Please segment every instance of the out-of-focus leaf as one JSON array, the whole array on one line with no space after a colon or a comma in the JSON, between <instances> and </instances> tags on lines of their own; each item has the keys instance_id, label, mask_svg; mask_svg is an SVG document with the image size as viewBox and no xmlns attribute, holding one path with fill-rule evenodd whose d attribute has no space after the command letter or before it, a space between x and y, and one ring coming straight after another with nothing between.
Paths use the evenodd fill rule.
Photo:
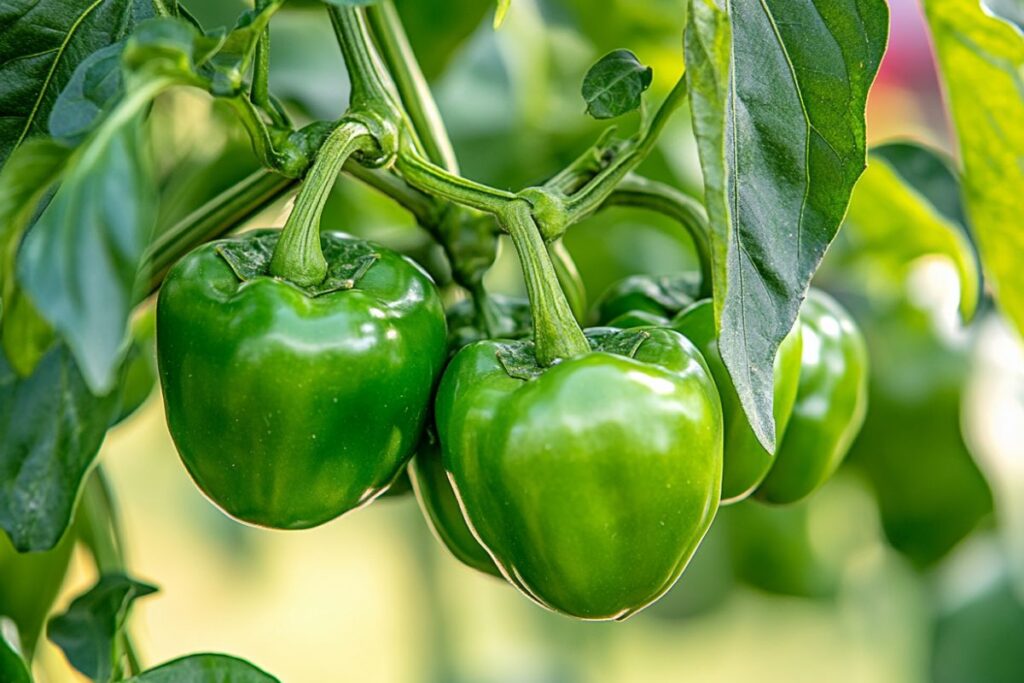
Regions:
<instances>
[{"instance_id":1,"label":"out-of-focus leaf","mask_svg":"<svg viewBox=\"0 0 1024 683\"><path fill-rule=\"evenodd\" d=\"M639 59L630 50L620 49L607 54L595 63L586 74L582 86L582 95L587 104L587 113L597 119L613 118L640 108L642 93L648 89L652 81L653 73L651 68L640 63Z\"/></svg>"},{"instance_id":2,"label":"out-of-focus leaf","mask_svg":"<svg viewBox=\"0 0 1024 683\"><path fill-rule=\"evenodd\" d=\"M15 276L15 257L23 235L48 190L59 177L70 154L70 150L50 140L41 138L29 141L18 148L0 172L0 335L7 358L19 374L28 376L52 340L50 328L18 289Z\"/></svg>"},{"instance_id":3,"label":"out-of-focus leaf","mask_svg":"<svg viewBox=\"0 0 1024 683\"><path fill-rule=\"evenodd\" d=\"M119 405L116 392L98 398L90 392L70 352L64 344L57 344L42 359L31 376L19 379L4 356L0 354L0 527L6 531L16 549L21 552L49 550L57 544L70 523L77 494Z\"/></svg>"},{"instance_id":4,"label":"out-of-focus leaf","mask_svg":"<svg viewBox=\"0 0 1024 683\"><path fill-rule=\"evenodd\" d=\"M55 196L24 239L18 260L18 280L42 315L55 327L75 354L89 387L97 394L105 394L113 387L122 354L129 313L133 305L138 272L155 223L156 190L145 149L140 113L121 126L111 120L101 126L80 151Z\"/></svg>"},{"instance_id":5,"label":"out-of-focus leaf","mask_svg":"<svg viewBox=\"0 0 1024 683\"><path fill-rule=\"evenodd\" d=\"M511 0L497 0L497 6L495 12L493 24L494 29L496 30L500 28L511 5Z\"/></svg>"},{"instance_id":6,"label":"out-of-focus leaf","mask_svg":"<svg viewBox=\"0 0 1024 683\"><path fill-rule=\"evenodd\" d=\"M416 55L426 77L432 79L440 75L448 64L455 51L481 23L493 6L494 0L394 0Z\"/></svg>"},{"instance_id":7,"label":"out-of-focus leaf","mask_svg":"<svg viewBox=\"0 0 1024 683\"><path fill-rule=\"evenodd\" d=\"M118 411L113 421L112 426L123 421L130 416L145 402L155 388L157 373L155 343L155 307L149 307L132 322L132 340L122 368L118 390L120 394Z\"/></svg>"},{"instance_id":8,"label":"out-of-focus leaf","mask_svg":"<svg viewBox=\"0 0 1024 683\"><path fill-rule=\"evenodd\" d=\"M16 551L4 533L0 533L0 614L11 619L16 626L20 638L21 650L27 659L31 659L46 619L62 585L76 541L76 534L69 530L62 538L57 546L50 551L21 553Z\"/></svg>"},{"instance_id":9,"label":"out-of-focus leaf","mask_svg":"<svg viewBox=\"0 0 1024 683\"><path fill-rule=\"evenodd\" d=\"M1020 266L1024 247L1021 212L1021 189L1024 185L1024 68L1024 38L1017 27L987 14L978 0L925 0L925 9L952 118L959 142L963 192L971 227L979 245L982 261L1000 307L1020 331L1024 331L1024 269Z\"/></svg>"},{"instance_id":10,"label":"out-of-focus leaf","mask_svg":"<svg viewBox=\"0 0 1024 683\"><path fill-rule=\"evenodd\" d=\"M51 619L47 626L47 637L60 647L73 667L94 681L104 682L113 680L120 672L119 660L120 656L119 637L132 604L136 599L157 592L157 587L136 581L121 574L103 575L90 590L74 599L66 612Z\"/></svg>"},{"instance_id":11,"label":"out-of-focus leaf","mask_svg":"<svg viewBox=\"0 0 1024 683\"><path fill-rule=\"evenodd\" d=\"M17 630L12 621L0 615L0 679L7 683L32 683L32 678L28 666L15 644L14 638L17 634Z\"/></svg>"},{"instance_id":12,"label":"out-of-focus leaf","mask_svg":"<svg viewBox=\"0 0 1024 683\"><path fill-rule=\"evenodd\" d=\"M52 137L76 145L81 142L104 111L123 96L124 88L121 60L124 47L124 42L117 42L93 53L79 64L68 83L57 98L49 117L49 132Z\"/></svg>"},{"instance_id":13,"label":"out-of-focus leaf","mask_svg":"<svg viewBox=\"0 0 1024 683\"><path fill-rule=\"evenodd\" d=\"M839 227L855 182L865 167L865 106L867 94L883 53L888 31L888 10L884 0L771 0L727 3L725 10L716 0L691 0L685 39L685 52L693 122L705 181L705 195L711 227L715 309L721 351L754 432L766 449L774 450L775 437L772 413L773 363L779 343L791 329L810 280Z\"/></svg>"},{"instance_id":14,"label":"out-of-focus leaf","mask_svg":"<svg viewBox=\"0 0 1024 683\"><path fill-rule=\"evenodd\" d=\"M1024 4L1017 0L982 0L982 5L991 13L1011 23L1020 31L1024 32Z\"/></svg>"},{"instance_id":15,"label":"out-of-focus leaf","mask_svg":"<svg viewBox=\"0 0 1024 683\"><path fill-rule=\"evenodd\" d=\"M5 0L0 6L0 167L19 143L29 137L46 134L49 114L60 93L71 78L77 64L96 51L124 38L138 22L156 15L151 0L95 0L91 2L69 2L65 0Z\"/></svg>"},{"instance_id":16,"label":"out-of-focus leaf","mask_svg":"<svg viewBox=\"0 0 1024 683\"><path fill-rule=\"evenodd\" d=\"M278 679L268 674L245 660L221 654L196 654L177 659L128 679L127 683L280 683Z\"/></svg>"},{"instance_id":17,"label":"out-of-focus leaf","mask_svg":"<svg viewBox=\"0 0 1024 683\"><path fill-rule=\"evenodd\" d=\"M970 238L959 200L959 184L955 175L936 153L914 144L900 143L872 149L868 168L855 189L847 217L852 259L867 260L870 268L886 267L894 273L894 283L901 284L913 259L928 254L947 256L956 267L960 282L960 316L968 322L976 311L981 293L981 271L976 252Z\"/></svg>"}]
</instances>

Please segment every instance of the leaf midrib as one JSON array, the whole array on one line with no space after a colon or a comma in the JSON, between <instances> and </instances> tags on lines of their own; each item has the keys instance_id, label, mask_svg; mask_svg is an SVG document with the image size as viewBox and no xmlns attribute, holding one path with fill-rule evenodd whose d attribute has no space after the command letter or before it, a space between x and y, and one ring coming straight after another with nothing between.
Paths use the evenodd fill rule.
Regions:
<instances>
[{"instance_id":1,"label":"leaf midrib","mask_svg":"<svg viewBox=\"0 0 1024 683\"><path fill-rule=\"evenodd\" d=\"M83 11L69 29L57 51L56 55L44 80L31 110L26 118L25 124L13 148L17 148L26 138L31 127L34 122L46 92L50 86L56 69L68 46L81 24L105 0L94 0L92 4Z\"/></svg>"}]
</instances>

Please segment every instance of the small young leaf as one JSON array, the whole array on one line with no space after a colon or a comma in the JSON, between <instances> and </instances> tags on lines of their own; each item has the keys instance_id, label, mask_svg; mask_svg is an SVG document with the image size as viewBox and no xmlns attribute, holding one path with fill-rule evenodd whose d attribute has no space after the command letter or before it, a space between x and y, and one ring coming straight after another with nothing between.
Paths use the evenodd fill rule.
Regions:
<instances>
[{"instance_id":1,"label":"small young leaf","mask_svg":"<svg viewBox=\"0 0 1024 683\"><path fill-rule=\"evenodd\" d=\"M596 119L606 119L613 118L637 109L641 104L641 97L651 84L653 72L651 67L645 67L630 50L620 49L607 54L595 63L585 76L582 87L582 95L587 104L587 112Z\"/></svg>"},{"instance_id":2,"label":"small young leaf","mask_svg":"<svg viewBox=\"0 0 1024 683\"><path fill-rule=\"evenodd\" d=\"M131 604L136 599L156 592L157 588L120 574L103 575L89 591L75 598L66 612L51 619L47 627L48 638L60 647L73 667L94 681L105 682L113 680L119 673L119 636L124 626Z\"/></svg>"},{"instance_id":3,"label":"small young leaf","mask_svg":"<svg viewBox=\"0 0 1024 683\"><path fill-rule=\"evenodd\" d=\"M17 627L11 619L4 617L0 617L0 681L7 683L32 683L32 678L28 666L16 645L17 639Z\"/></svg>"},{"instance_id":4,"label":"small young leaf","mask_svg":"<svg viewBox=\"0 0 1024 683\"><path fill-rule=\"evenodd\" d=\"M87 382L95 394L106 394L113 387L122 353L138 272L155 223L156 187L145 155L140 112L123 125L111 127L110 120L98 129L80 149L60 188L23 241L18 260L18 280L40 312L64 338L74 352Z\"/></svg>"},{"instance_id":5,"label":"small young leaf","mask_svg":"<svg viewBox=\"0 0 1024 683\"><path fill-rule=\"evenodd\" d=\"M245 660L222 654L195 654L171 661L129 679L125 683L280 683L278 679L268 674Z\"/></svg>"},{"instance_id":6,"label":"small young leaf","mask_svg":"<svg viewBox=\"0 0 1024 683\"><path fill-rule=\"evenodd\" d=\"M924 4L960 150L963 192L967 212L997 304L1018 330L1024 332L1024 270L1019 256L1024 252L1024 232L1021 228L1021 190L1024 186L1024 100L1020 76L1024 71L1024 40L1017 26L987 14L977 0L927 0Z\"/></svg>"},{"instance_id":7,"label":"small young leaf","mask_svg":"<svg viewBox=\"0 0 1024 683\"><path fill-rule=\"evenodd\" d=\"M0 525L19 552L48 550L56 546L70 523L77 494L119 405L117 391L99 398L90 392L65 344L57 343L41 360L31 376L21 380L10 366L4 355L0 353Z\"/></svg>"}]
</instances>

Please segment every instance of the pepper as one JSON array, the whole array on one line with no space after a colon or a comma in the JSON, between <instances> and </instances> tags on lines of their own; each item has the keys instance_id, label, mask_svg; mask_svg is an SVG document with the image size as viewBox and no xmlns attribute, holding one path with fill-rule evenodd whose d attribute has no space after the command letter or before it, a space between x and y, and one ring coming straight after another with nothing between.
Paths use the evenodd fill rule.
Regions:
<instances>
[{"instance_id":1,"label":"pepper","mask_svg":"<svg viewBox=\"0 0 1024 683\"><path fill-rule=\"evenodd\" d=\"M713 375L721 397L725 424L725 435L722 504L737 502L749 496L759 485L772 467L773 457L760 443L749 424L730 376L720 356L711 300L704 300L685 310L672 321L671 327L680 332L693 342L703 355ZM781 342L774 364L774 383L773 412L777 436L785 433L796 397L800 378L802 342L801 325L797 324Z\"/></svg>"},{"instance_id":2,"label":"pepper","mask_svg":"<svg viewBox=\"0 0 1024 683\"><path fill-rule=\"evenodd\" d=\"M677 331L654 328L627 330L595 327L586 334L591 350L542 366L532 341L479 341L463 348L451 361L438 390L435 409L444 466L472 529L507 579L535 601L551 609L585 619L624 619L657 599L676 581L703 537L717 511L722 469L722 412L714 382L698 350Z\"/></svg>"},{"instance_id":3,"label":"pepper","mask_svg":"<svg viewBox=\"0 0 1024 683\"><path fill-rule=\"evenodd\" d=\"M374 499L401 473L420 437L432 391L445 359L446 326L440 297L428 276L416 264L389 249L337 233L323 233L318 242L327 264L328 275L316 284L303 286L270 274L271 260L280 232L263 230L203 245L180 261L168 274L157 301L158 360L169 428L184 463L199 487L227 513L248 523L293 530L315 526Z\"/></svg>"},{"instance_id":4,"label":"pepper","mask_svg":"<svg viewBox=\"0 0 1024 683\"><path fill-rule=\"evenodd\" d=\"M697 274L681 273L661 276L645 275L634 275L617 282L609 287L602 295L596 305L596 317L600 324L605 325L616 326L615 319L625 315L633 316L637 314L651 317L646 319L646 324L653 320L668 320L695 302L701 287Z\"/></svg>"},{"instance_id":5,"label":"pepper","mask_svg":"<svg viewBox=\"0 0 1024 683\"><path fill-rule=\"evenodd\" d=\"M833 299L823 292L812 289L802 307L799 319L803 337L803 346L799 384L791 417L770 471L756 492L756 497L766 502L782 504L795 502L808 495L826 481L839 466L864 422L867 406L868 359L865 340L849 314Z\"/></svg>"}]
</instances>

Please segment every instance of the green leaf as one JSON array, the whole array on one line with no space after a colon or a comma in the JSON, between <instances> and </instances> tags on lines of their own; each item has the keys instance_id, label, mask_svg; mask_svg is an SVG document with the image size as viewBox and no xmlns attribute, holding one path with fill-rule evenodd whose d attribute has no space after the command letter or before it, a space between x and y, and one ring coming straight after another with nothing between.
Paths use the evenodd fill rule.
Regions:
<instances>
[{"instance_id":1,"label":"green leaf","mask_svg":"<svg viewBox=\"0 0 1024 683\"><path fill-rule=\"evenodd\" d=\"M75 354L89 387L97 394L106 394L113 386L125 345L128 317L134 303L137 275L155 223L156 188L148 162L141 127L141 114L137 113L123 125L112 116L81 148L54 197L25 238L18 259L18 280L43 316L55 327Z\"/></svg>"},{"instance_id":2,"label":"green leaf","mask_svg":"<svg viewBox=\"0 0 1024 683\"><path fill-rule=\"evenodd\" d=\"M104 114L124 95L122 60L124 45L123 40L96 51L79 64L67 85L60 93L49 116L49 131L51 136L71 144L77 144L81 142Z\"/></svg>"},{"instance_id":3,"label":"green leaf","mask_svg":"<svg viewBox=\"0 0 1024 683\"><path fill-rule=\"evenodd\" d=\"M282 5L285 0L260 0L256 9L247 11L242 14L233 29L227 34L209 60L208 70L211 72L212 92L218 95L231 95L240 92L244 82L244 77L252 63L258 39L267 27L272 16Z\"/></svg>"},{"instance_id":4,"label":"green leaf","mask_svg":"<svg viewBox=\"0 0 1024 683\"><path fill-rule=\"evenodd\" d=\"M103 575L89 591L75 598L66 612L51 619L47 627L48 638L60 647L73 667L94 681L103 682L112 681L119 672L119 638L133 600L156 592L157 588L120 574Z\"/></svg>"},{"instance_id":5,"label":"green leaf","mask_svg":"<svg viewBox=\"0 0 1024 683\"><path fill-rule=\"evenodd\" d=\"M6 683L32 683L32 678L28 666L16 645L17 639L17 628L13 621L5 617L0 617L0 679Z\"/></svg>"},{"instance_id":6,"label":"green leaf","mask_svg":"<svg viewBox=\"0 0 1024 683\"><path fill-rule=\"evenodd\" d=\"M15 257L23 235L48 191L60 176L70 154L70 150L48 139L38 138L27 142L17 149L0 171L0 307L0 333L8 359L21 375L28 375L52 340L50 328L20 292L15 279Z\"/></svg>"},{"instance_id":7,"label":"green leaf","mask_svg":"<svg viewBox=\"0 0 1024 683\"><path fill-rule=\"evenodd\" d=\"M1014 26L986 14L977 0L926 0L925 9L938 59L938 63L959 144L962 171L961 180L968 217L979 247L983 264L1001 309L1020 331L1024 331L1024 272L1019 258L1024 251L1024 232L1021 228L1021 191L1024 185L1024 39Z\"/></svg>"},{"instance_id":8,"label":"green leaf","mask_svg":"<svg viewBox=\"0 0 1024 683\"><path fill-rule=\"evenodd\" d=\"M865 101L887 41L888 11L884 0L762 0L758 2L725 2L724 8L712 0L690 0L690 17L685 36L686 69L696 138L705 182L705 197L711 223L714 297L720 349L754 431L765 448L774 450L775 435L772 415L773 361L779 344L792 327L811 278L838 229L854 185L865 166Z\"/></svg>"},{"instance_id":9,"label":"green leaf","mask_svg":"<svg viewBox=\"0 0 1024 683\"><path fill-rule=\"evenodd\" d=\"M960 313L963 320L969 323L977 310L982 293L980 261L969 231L961 199L960 183L949 162L934 151L913 143L891 143L871 149L867 170L858 183L853 195L847 219L855 227L858 246L897 260L901 269L912 259L927 254L940 254L948 257L957 269L960 282Z\"/></svg>"},{"instance_id":10,"label":"green leaf","mask_svg":"<svg viewBox=\"0 0 1024 683\"><path fill-rule=\"evenodd\" d=\"M49 114L61 91L69 81L78 63L90 54L125 37L139 21L154 16L153 4L148 0L95 0L72 2L65 0L5 0L0 6L0 167L19 143L29 137L46 134Z\"/></svg>"},{"instance_id":11,"label":"green leaf","mask_svg":"<svg viewBox=\"0 0 1024 683\"><path fill-rule=\"evenodd\" d=\"M582 87L582 95L587 104L587 112L596 119L604 119L613 118L640 108L642 93L648 89L652 81L653 70L641 64L635 54L628 50L620 49L605 55L590 68L584 79Z\"/></svg>"},{"instance_id":12,"label":"green leaf","mask_svg":"<svg viewBox=\"0 0 1024 683\"><path fill-rule=\"evenodd\" d=\"M266 673L245 660L222 654L195 654L169 662L129 679L127 683L279 683L278 679Z\"/></svg>"},{"instance_id":13,"label":"green leaf","mask_svg":"<svg viewBox=\"0 0 1024 683\"><path fill-rule=\"evenodd\" d=\"M90 392L67 346L59 343L46 353L31 376L23 379L18 377L4 356L0 353L0 525L19 552L48 550L56 546L72 518L75 500L119 404L116 392L98 398Z\"/></svg>"}]
</instances>

